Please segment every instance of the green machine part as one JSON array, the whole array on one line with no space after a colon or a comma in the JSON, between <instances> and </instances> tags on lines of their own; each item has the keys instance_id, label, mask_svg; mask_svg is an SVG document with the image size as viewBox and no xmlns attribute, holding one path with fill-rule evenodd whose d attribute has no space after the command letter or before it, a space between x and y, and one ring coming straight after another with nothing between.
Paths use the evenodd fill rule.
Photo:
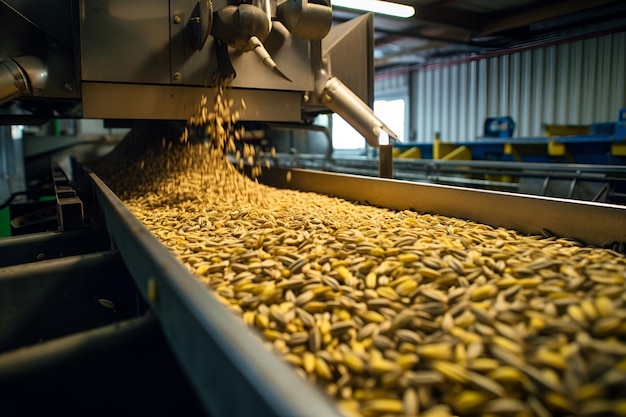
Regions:
<instances>
[{"instance_id":1,"label":"green machine part","mask_svg":"<svg viewBox=\"0 0 626 417\"><path fill-rule=\"evenodd\" d=\"M9 208L7 207L1 210L0 211L0 238L5 237L9 237L11 234L10 221Z\"/></svg>"}]
</instances>

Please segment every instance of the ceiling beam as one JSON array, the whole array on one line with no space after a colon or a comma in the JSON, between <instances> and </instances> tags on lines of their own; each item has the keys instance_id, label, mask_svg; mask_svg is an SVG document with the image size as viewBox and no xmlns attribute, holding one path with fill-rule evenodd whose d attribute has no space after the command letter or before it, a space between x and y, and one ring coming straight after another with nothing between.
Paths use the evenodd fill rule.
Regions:
<instances>
[{"instance_id":1,"label":"ceiling beam","mask_svg":"<svg viewBox=\"0 0 626 417\"><path fill-rule=\"evenodd\" d=\"M507 12L506 14L494 13L490 17L491 23L484 24L480 29L476 36L480 37L518 28L542 21L600 6L618 2L621 0L596 0L592 1L586 0L559 0L543 6L534 6Z\"/></svg>"},{"instance_id":2,"label":"ceiling beam","mask_svg":"<svg viewBox=\"0 0 626 417\"><path fill-rule=\"evenodd\" d=\"M454 7L455 1L447 0L441 0L432 4L423 6L415 6L415 16L411 19L423 22L433 24L443 25L471 32L475 32L481 29L484 24L484 15L479 13Z\"/></svg>"},{"instance_id":3,"label":"ceiling beam","mask_svg":"<svg viewBox=\"0 0 626 417\"><path fill-rule=\"evenodd\" d=\"M469 36L465 37L452 36L448 37L444 36L437 36L427 35L421 32L420 29L413 29L396 31L384 29L376 28L375 31L379 33L382 33L387 35L396 37L397 36L415 38L431 41L438 42L442 42L451 44L455 44L470 45L471 43ZM379 42L384 42L384 38L379 40Z\"/></svg>"},{"instance_id":4,"label":"ceiling beam","mask_svg":"<svg viewBox=\"0 0 626 417\"><path fill-rule=\"evenodd\" d=\"M387 64L391 62L395 59L410 55L414 55L420 52L433 49L439 48L447 44L440 42L429 42L427 44L415 47L403 49L402 51L386 54L382 57L374 60L374 66L379 67ZM417 57L412 57L416 62L418 61ZM424 61L425 57L422 57L418 60Z\"/></svg>"}]
</instances>

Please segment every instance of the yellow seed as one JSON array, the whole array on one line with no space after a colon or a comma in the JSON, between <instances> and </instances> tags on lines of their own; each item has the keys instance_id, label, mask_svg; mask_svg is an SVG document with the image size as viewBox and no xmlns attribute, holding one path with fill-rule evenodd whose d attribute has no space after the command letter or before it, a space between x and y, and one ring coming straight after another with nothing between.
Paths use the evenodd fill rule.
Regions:
<instances>
[{"instance_id":1,"label":"yellow seed","mask_svg":"<svg viewBox=\"0 0 626 417\"><path fill-rule=\"evenodd\" d=\"M310 352L306 351L302 354L302 359L303 367L306 372L310 374L315 370L315 366L316 358L314 354Z\"/></svg>"},{"instance_id":2,"label":"yellow seed","mask_svg":"<svg viewBox=\"0 0 626 417\"><path fill-rule=\"evenodd\" d=\"M368 412L373 412L381 414L389 413L390 414L398 414L402 413L403 409L403 402L397 399L384 398L368 400L363 406L363 411Z\"/></svg>"},{"instance_id":3,"label":"yellow seed","mask_svg":"<svg viewBox=\"0 0 626 417\"><path fill-rule=\"evenodd\" d=\"M412 353L416 353L416 345L412 343L404 342L398 346L398 351L402 354Z\"/></svg>"},{"instance_id":4,"label":"yellow seed","mask_svg":"<svg viewBox=\"0 0 626 417\"><path fill-rule=\"evenodd\" d=\"M565 358L557 353L546 348L539 348L536 353L536 360L541 363L559 370L565 369L566 363Z\"/></svg>"},{"instance_id":5,"label":"yellow seed","mask_svg":"<svg viewBox=\"0 0 626 417\"><path fill-rule=\"evenodd\" d=\"M529 327L530 329L541 330L545 327L546 323L544 319L542 317L536 316L532 316L530 319L529 323Z\"/></svg>"},{"instance_id":6,"label":"yellow seed","mask_svg":"<svg viewBox=\"0 0 626 417\"><path fill-rule=\"evenodd\" d=\"M470 298L474 301L480 301L485 299L490 298L496 295L499 289L494 285L488 284L486 285L480 286L471 290L469 294L470 294Z\"/></svg>"},{"instance_id":7,"label":"yellow seed","mask_svg":"<svg viewBox=\"0 0 626 417\"><path fill-rule=\"evenodd\" d=\"M440 373L445 377L455 382L460 383L465 383L468 381L467 370L463 366L453 363L442 361L433 361L432 367Z\"/></svg>"},{"instance_id":8,"label":"yellow seed","mask_svg":"<svg viewBox=\"0 0 626 417\"><path fill-rule=\"evenodd\" d=\"M377 284L377 277L376 273L372 272L370 272L366 277L365 281L367 289L368 288L376 288Z\"/></svg>"},{"instance_id":9,"label":"yellow seed","mask_svg":"<svg viewBox=\"0 0 626 417\"><path fill-rule=\"evenodd\" d=\"M269 317L265 315L261 314L257 314L255 318L255 325L261 329L265 329L268 328L269 324Z\"/></svg>"},{"instance_id":10,"label":"yellow seed","mask_svg":"<svg viewBox=\"0 0 626 417\"><path fill-rule=\"evenodd\" d=\"M518 280L515 278L511 276L505 276L497 281L496 286L497 284L498 288L504 289L512 287L516 285L518 285Z\"/></svg>"},{"instance_id":11,"label":"yellow seed","mask_svg":"<svg viewBox=\"0 0 626 417\"><path fill-rule=\"evenodd\" d=\"M271 341L274 341L282 337L284 335L280 332L275 330L270 329L266 329L262 331L264 332L263 333L266 338Z\"/></svg>"},{"instance_id":12,"label":"yellow seed","mask_svg":"<svg viewBox=\"0 0 626 417\"><path fill-rule=\"evenodd\" d=\"M448 343L440 343L436 344L432 344L422 345L417 347L417 352L420 357L427 359L452 360L453 356L453 352L452 345Z\"/></svg>"},{"instance_id":13,"label":"yellow seed","mask_svg":"<svg viewBox=\"0 0 626 417\"><path fill-rule=\"evenodd\" d=\"M412 280L412 277L409 275L403 275L395 279L389 283L389 286L393 288L397 288L398 285L404 282Z\"/></svg>"},{"instance_id":14,"label":"yellow seed","mask_svg":"<svg viewBox=\"0 0 626 417\"><path fill-rule=\"evenodd\" d=\"M391 300L395 300L399 298L397 293L392 288L382 286L384 287L377 287L376 291L381 297L386 298Z\"/></svg>"},{"instance_id":15,"label":"yellow seed","mask_svg":"<svg viewBox=\"0 0 626 417\"><path fill-rule=\"evenodd\" d=\"M595 306L591 300L583 300L580 305L588 320L595 321L598 317L598 313Z\"/></svg>"},{"instance_id":16,"label":"yellow seed","mask_svg":"<svg viewBox=\"0 0 626 417\"><path fill-rule=\"evenodd\" d=\"M209 265L205 264L202 265L200 265L197 269L196 267L196 272L197 274L202 276L206 274L207 273L209 269Z\"/></svg>"},{"instance_id":17,"label":"yellow seed","mask_svg":"<svg viewBox=\"0 0 626 417\"><path fill-rule=\"evenodd\" d=\"M302 365L302 361L301 357L297 355L292 353L287 354L282 357L289 363L296 366L300 366Z\"/></svg>"},{"instance_id":18,"label":"yellow seed","mask_svg":"<svg viewBox=\"0 0 626 417\"><path fill-rule=\"evenodd\" d=\"M255 324L255 313L252 311L245 311L242 316L243 320L247 325L251 326Z\"/></svg>"},{"instance_id":19,"label":"yellow seed","mask_svg":"<svg viewBox=\"0 0 626 417\"><path fill-rule=\"evenodd\" d=\"M322 335L329 334L332 327L332 326L329 320L322 320L319 326L319 330Z\"/></svg>"},{"instance_id":20,"label":"yellow seed","mask_svg":"<svg viewBox=\"0 0 626 417\"><path fill-rule=\"evenodd\" d=\"M419 398L414 388L409 388L404 391L403 397L403 409L404 415L409 416L417 416L419 412Z\"/></svg>"},{"instance_id":21,"label":"yellow seed","mask_svg":"<svg viewBox=\"0 0 626 417\"><path fill-rule=\"evenodd\" d=\"M311 301L303 306L304 310L310 313L320 313L325 311L327 307L326 303L319 301Z\"/></svg>"},{"instance_id":22,"label":"yellow seed","mask_svg":"<svg viewBox=\"0 0 626 417\"><path fill-rule=\"evenodd\" d=\"M375 359L375 358L369 361L368 367L373 374L379 375L387 373L392 372L396 373L402 371L399 365L389 360L383 359Z\"/></svg>"},{"instance_id":23,"label":"yellow seed","mask_svg":"<svg viewBox=\"0 0 626 417\"><path fill-rule=\"evenodd\" d=\"M461 343L459 343L455 345L454 350L454 360L458 363L465 363L467 359L467 351L465 345Z\"/></svg>"},{"instance_id":24,"label":"yellow seed","mask_svg":"<svg viewBox=\"0 0 626 417\"><path fill-rule=\"evenodd\" d=\"M359 412L360 406L359 401L352 399L343 399L338 402L338 407L343 414L349 417L360 417L363 415Z\"/></svg>"},{"instance_id":25,"label":"yellow seed","mask_svg":"<svg viewBox=\"0 0 626 417\"><path fill-rule=\"evenodd\" d=\"M574 320L585 327L588 323L585 314L583 310L580 306L575 305L571 305L567 307L567 314Z\"/></svg>"},{"instance_id":26,"label":"yellow seed","mask_svg":"<svg viewBox=\"0 0 626 417\"><path fill-rule=\"evenodd\" d=\"M359 357L352 353L349 352L344 355L343 360L344 364L351 370L354 372L358 373L362 373L364 369L364 365L362 360Z\"/></svg>"},{"instance_id":27,"label":"yellow seed","mask_svg":"<svg viewBox=\"0 0 626 417\"><path fill-rule=\"evenodd\" d=\"M442 276L441 275L440 272L431 268L423 267L424 268L419 268L417 272L426 278L433 280L438 279Z\"/></svg>"},{"instance_id":28,"label":"yellow seed","mask_svg":"<svg viewBox=\"0 0 626 417\"><path fill-rule=\"evenodd\" d=\"M294 354L298 355L302 355L303 353L307 348L305 345L299 345L291 348L291 352Z\"/></svg>"},{"instance_id":29,"label":"yellow seed","mask_svg":"<svg viewBox=\"0 0 626 417\"><path fill-rule=\"evenodd\" d=\"M385 321L385 317L381 314L375 311L369 310L359 315L364 320L368 322L377 323L381 323Z\"/></svg>"},{"instance_id":30,"label":"yellow seed","mask_svg":"<svg viewBox=\"0 0 626 417\"><path fill-rule=\"evenodd\" d=\"M315 370L318 376L327 380L331 380L332 378L332 372L328 364L321 358L316 356L315 361Z\"/></svg>"},{"instance_id":31,"label":"yellow seed","mask_svg":"<svg viewBox=\"0 0 626 417\"><path fill-rule=\"evenodd\" d=\"M257 284L250 282L245 282L235 286L234 289L237 292L247 292L257 288Z\"/></svg>"},{"instance_id":32,"label":"yellow seed","mask_svg":"<svg viewBox=\"0 0 626 417\"><path fill-rule=\"evenodd\" d=\"M498 368L499 364L498 360L490 358L475 358L468 363L468 367L474 370L484 372L490 371Z\"/></svg>"},{"instance_id":33,"label":"yellow seed","mask_svg":"<svg viewBox=\"0 0 626 417\"><path fill-rule=\"evenodd\" d=\"M523 350L523 346L511 340L498 335L492 337L492 342L496 345L506 350L517 354L522 356Z\"/></svg>"},{"instance_id":34,"label":"yellow seed","mask_svg":"<svg viewBox=\"0 0 626 417\"><path fill-rule=\"evenodd\" d=\"M412 369L419 361L419 357L415 354L411 353L400 354L396 359L396 363L402 368L406 370Z\"/></svg>"},{"instance_id":35,"label":"yellow seed","mask_svg":"<svg viewBox=\"0 0 626 417\"><path fill-rule=\"evenodd\" d=\"M611 301L608 297L603 296L599 297L595 300L595 306L599 314L603 317L609 317L613 315L613 305Z\"/></svg>"},{"instance_id":36,"label":"yellow seed","mask_svg":"<svg viewBox=\"0 0 626 417\"><path fill-rule=\"evenodd\" d=\"M351 350L355 353L363 353L365 352L365 348L364 343L355 340L351 340L350 345Z\"/></svg>"},{"instance_id":37,"label":"yellow seed","mask_svg":"<svg viewBox=\"0 0 626 417\"><path fill-rule=\"evenodd\" d=\"M271 286L267 286L259 296L260 300L266 302L276 296L278 292L276 288L276 287Z\"/></svg>"},{"instance_id":38,"label":"yellow seed","mask_svg":"<svg viewBox=\"0 0 626 417\"><path fill-rule=\"evenodd\" d=\"M408 280L401 283L396 287L396 291L399 295L404 296L409 296L412 292L416 290L418 286L417 282L416 282L412 280Z\"/></svg>"},{"instance_id":39,"label":"yellow seed","mask_svg":"<svg viewBox=\"0 0 626 417\"><path fill-rule=\"evenodd\" d=\"M468 390L462 390L459 394L455 395L453 401L453 405L455 409L458 413L464 414L472 412L485 403L488 399L487 395L483 393L478 391Z\"/></svg>"},{"instance_id":40,"label":"yellow seed","mask_svg":"<svg viewBox=\"0 0 626 417\"><path fill-rule=\"evenodd\" d=\"M501 366L489 372L489 377L499 382L514 383L521 383L525 380L525 376L519 369L508 366Z\"/></svg>"},{"instance_id":41,"label":"yellow seed","mask_svg":"<svg viewBox=\"0 0 626 417\"><path fill-rule=\"evenodd\" d=\"M522 288L527 289L535 288L540 285L543 281L541 277L537 276L533 278L526 278L518 279L517 281L517 285L521 286Z\"/></svg>"},{"instance_id":42,"label":"yellow seed","mask_svg":"<svg viewBox=\"0 0 626 417\"><path fill-rule=\"evenodd\" d=\"M549 392L545 394L545 401L548 406L553 409L559 411L564 411L570 413L572 413L574 410L573 404L564 396L560 394L553 392Z\"/></svg>"},{"instance_id":43,"label":"yellow seed","mask_svg":"<svg viewBox=\"0 0 626 417\"><path fill-rule=\"evenodd\" d=\"M335 269L341 279L344 283L348 283L353 277L352 273L344 266L339 266Z\"/></svg>"},{"instance_id":44,"label":"yellow seed","mask_svg":"<svg viewBox=\"0 0 626 417\"><path fill-rule=\"evenodd\" d=\"M398 254L398 261L402 262L403 263L411 263L416 261L420 259L419 258L416 254L412 253L406 253L402 254Z\"/></svg>"},{"instance_id":45,"label":"yellow seed","mask_svg":"<svg viewBox=\"0 0 626 417\"><path fill-rule=\"evenodd\" d=\"M454 327L449 331L452 335L459 338L464 344L468 345L471 343L480 342L482 338L478 335L470 332L460 327Z\"/></svg>"},{"instance_id":46,"label":"yellow seed","mask_svg":"<svg viewBox=\"0 0 626 417\"><path fill-rule=\"evenodd\" d=\"M310 290L316 297L318 296L332 291L332 288L327 286L319 286L315 288L314 288L311 290Z\"/></svg>"}]
</instances>

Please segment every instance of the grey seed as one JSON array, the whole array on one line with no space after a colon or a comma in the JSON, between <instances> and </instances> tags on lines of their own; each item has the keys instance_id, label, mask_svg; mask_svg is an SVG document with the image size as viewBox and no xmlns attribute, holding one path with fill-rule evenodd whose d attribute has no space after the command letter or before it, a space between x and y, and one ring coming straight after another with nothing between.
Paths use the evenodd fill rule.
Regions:
<instances>
[{"instance_id":1,"label":"grey seed","mask_svg":"<svg viewBox=\"0 0 626 417\"><path fill-rule=\"evenodd\" d=\"M116 306L115 303L107 299L103 298L99 298L98 301L99 304L108 309L115 310Z\"/></svg>"}]
</instances>

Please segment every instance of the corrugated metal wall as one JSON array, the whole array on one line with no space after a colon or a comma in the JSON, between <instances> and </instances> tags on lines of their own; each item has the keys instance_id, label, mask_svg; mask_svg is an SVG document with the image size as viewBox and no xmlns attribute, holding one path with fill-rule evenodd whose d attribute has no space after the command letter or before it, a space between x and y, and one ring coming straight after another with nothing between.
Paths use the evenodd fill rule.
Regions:
<instances>
[{"instance_id":1,"label":"corrugated metal wall","mask_svg":"<svg viewBox=\"0 0 626 417\"><path fill-rule=\"evenodd\" d=\"M407 89L409 86L409 79L412 74L407 73L397 74L391 73L391 76L384 76L376 78L374 83L375 91L375 99L388 94L394 94L404 92L405 95L407 95Z\"/></svg>"},{"instance_id":2,"label":"corrugated metal wall","mask_svg":"<svg viewBox=\"0 0 626 417\"><path fill-rule=\"evenodd\" d=\"M411 102L410 130L414 133L412 137L418 141L427 142L432 141L435 132L440 132L444 141L466 141L482 135L484 118L511 115L517 124L516 137L539 136L543 134L543 124L583 124L617 120L617 110L626 106L626 32L614 34L494 57L419 70L411 73ZM375 84L377 94L384 94L388 87L396 88L406 82L403 74L395 76L380 77Z\"/></svg>"}]
</instances>

